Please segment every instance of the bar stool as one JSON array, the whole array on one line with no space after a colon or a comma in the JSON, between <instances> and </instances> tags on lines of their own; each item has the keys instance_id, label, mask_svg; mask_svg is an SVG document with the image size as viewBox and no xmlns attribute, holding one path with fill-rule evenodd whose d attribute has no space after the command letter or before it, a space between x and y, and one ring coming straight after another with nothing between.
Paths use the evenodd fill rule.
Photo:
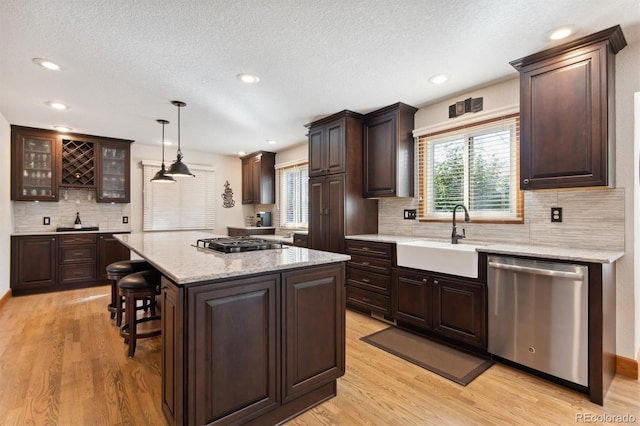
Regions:
<instances>
[{"instance_id":1,"label":"bar stool","mask_svg":"<svg viewBox=\"0 0 640 426\"><path fill-rule=\"evenodd\" d=\"M137 339L157 336L161 334L160 328L141 333L137 333L137 325L141 323L160 319L160 315L156 315L155 304L155 297L160 291L161 273L156 270L147 270L149 271L136 272L123 277L118 284L118 296L124 297L125 307L136 306L138 300L151 299L151 316L141 318L137 318L137 310L127 308L126 313L126 322L120 327L120 336L125 338L125 343L128 343L128 356L133 358Z\"/></svg>"},{"instance_id":2,"label":"bar stool","mask_svg":"<svg viewBox=\"0 0 640 426\"><path fill-rule=\"evenodd\" d=\"M110 319L116 318L116 326L120 327L122 322L122 314L123 310L122 303L122 298L118 296L118 291L117 286L120 279L132 273L154 269L146 260L126 260L112 263L107 266L106 269L108 279L112 280L111 289L111 302L108 306L108 310L110 313Z\"/></svg>"}]
</instances>

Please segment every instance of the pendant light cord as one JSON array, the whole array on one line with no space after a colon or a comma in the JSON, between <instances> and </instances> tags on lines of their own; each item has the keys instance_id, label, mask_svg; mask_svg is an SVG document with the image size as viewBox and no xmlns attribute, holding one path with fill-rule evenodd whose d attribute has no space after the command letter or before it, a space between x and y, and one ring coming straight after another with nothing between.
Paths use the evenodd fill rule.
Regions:
<instances>
[{"instance_id":1,"label":"pendant light cord","mask_svg":"<svg viewBox=\"0 0 640 426\"><path fill-rule=\"evenodd\" d=\"M180 124L181 126L180 117L180 111L182 107L181 105L178 105L178 148L177 153L179 158L181 158L182 157L180 141Z\"/></svg>"}]
</instances>

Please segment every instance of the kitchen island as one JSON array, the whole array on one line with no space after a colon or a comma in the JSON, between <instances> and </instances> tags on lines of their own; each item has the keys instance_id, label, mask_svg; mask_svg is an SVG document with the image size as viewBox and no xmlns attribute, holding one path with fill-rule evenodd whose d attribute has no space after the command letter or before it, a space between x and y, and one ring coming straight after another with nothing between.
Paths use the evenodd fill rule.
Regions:
<instances>
[{"instance_id":1,"label":"kitchen island","mask_svg":"<svg viewBox=\"0 0 640 426\"><path fill-rule=\"evenodd\" d=\"M224 236L195 232L147 232L116 236L122 243L162 272L162 410L170 423L178 425L233 424L276 424L295 416L336 395L336 379L344 374L345 363L344 282L344 263L350 256L295 247L226 254L195 246L198 239Z\"/></svg>"}]
</instances>

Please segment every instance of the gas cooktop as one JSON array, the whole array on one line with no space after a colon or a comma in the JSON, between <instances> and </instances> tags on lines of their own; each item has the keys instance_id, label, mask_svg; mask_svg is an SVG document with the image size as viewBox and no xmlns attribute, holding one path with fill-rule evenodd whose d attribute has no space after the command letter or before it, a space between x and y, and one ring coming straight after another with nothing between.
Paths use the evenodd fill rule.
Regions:
<instances>
[{"instance_id":1,"label":"gas cooktop","mask_svg":"<svg viewBox=\"0 0 640 426\"><path fill-rule=\"evenodd\" d=\"M283 247L282 243L248 236L242 236L240 237L228 237L201 239L197 240L196 246L200 248L205 248L225 253L233 253L249 251L272 249L280 249Z\"/></svg>"}]
</instances>

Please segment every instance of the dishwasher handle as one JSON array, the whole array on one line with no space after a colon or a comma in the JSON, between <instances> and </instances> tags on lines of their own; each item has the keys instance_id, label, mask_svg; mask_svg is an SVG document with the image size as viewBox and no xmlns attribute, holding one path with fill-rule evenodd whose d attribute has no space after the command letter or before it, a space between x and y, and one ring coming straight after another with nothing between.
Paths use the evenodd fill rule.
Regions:
<instances>
[{"instance_id":1,"label":"dishwasher handle","mask_svg":"<svg viewBox=\"0 0 640 426\"><path fill-rule=\"evenodd\" d=\"M584 276L582 272L576 272L560 271L521 266L509 264L500 263L496 262L488 262L489 267L506 270L518 272L523 272L532 274L573 279L578 280L582 280Z\"/></svg>"}]
</instances>

